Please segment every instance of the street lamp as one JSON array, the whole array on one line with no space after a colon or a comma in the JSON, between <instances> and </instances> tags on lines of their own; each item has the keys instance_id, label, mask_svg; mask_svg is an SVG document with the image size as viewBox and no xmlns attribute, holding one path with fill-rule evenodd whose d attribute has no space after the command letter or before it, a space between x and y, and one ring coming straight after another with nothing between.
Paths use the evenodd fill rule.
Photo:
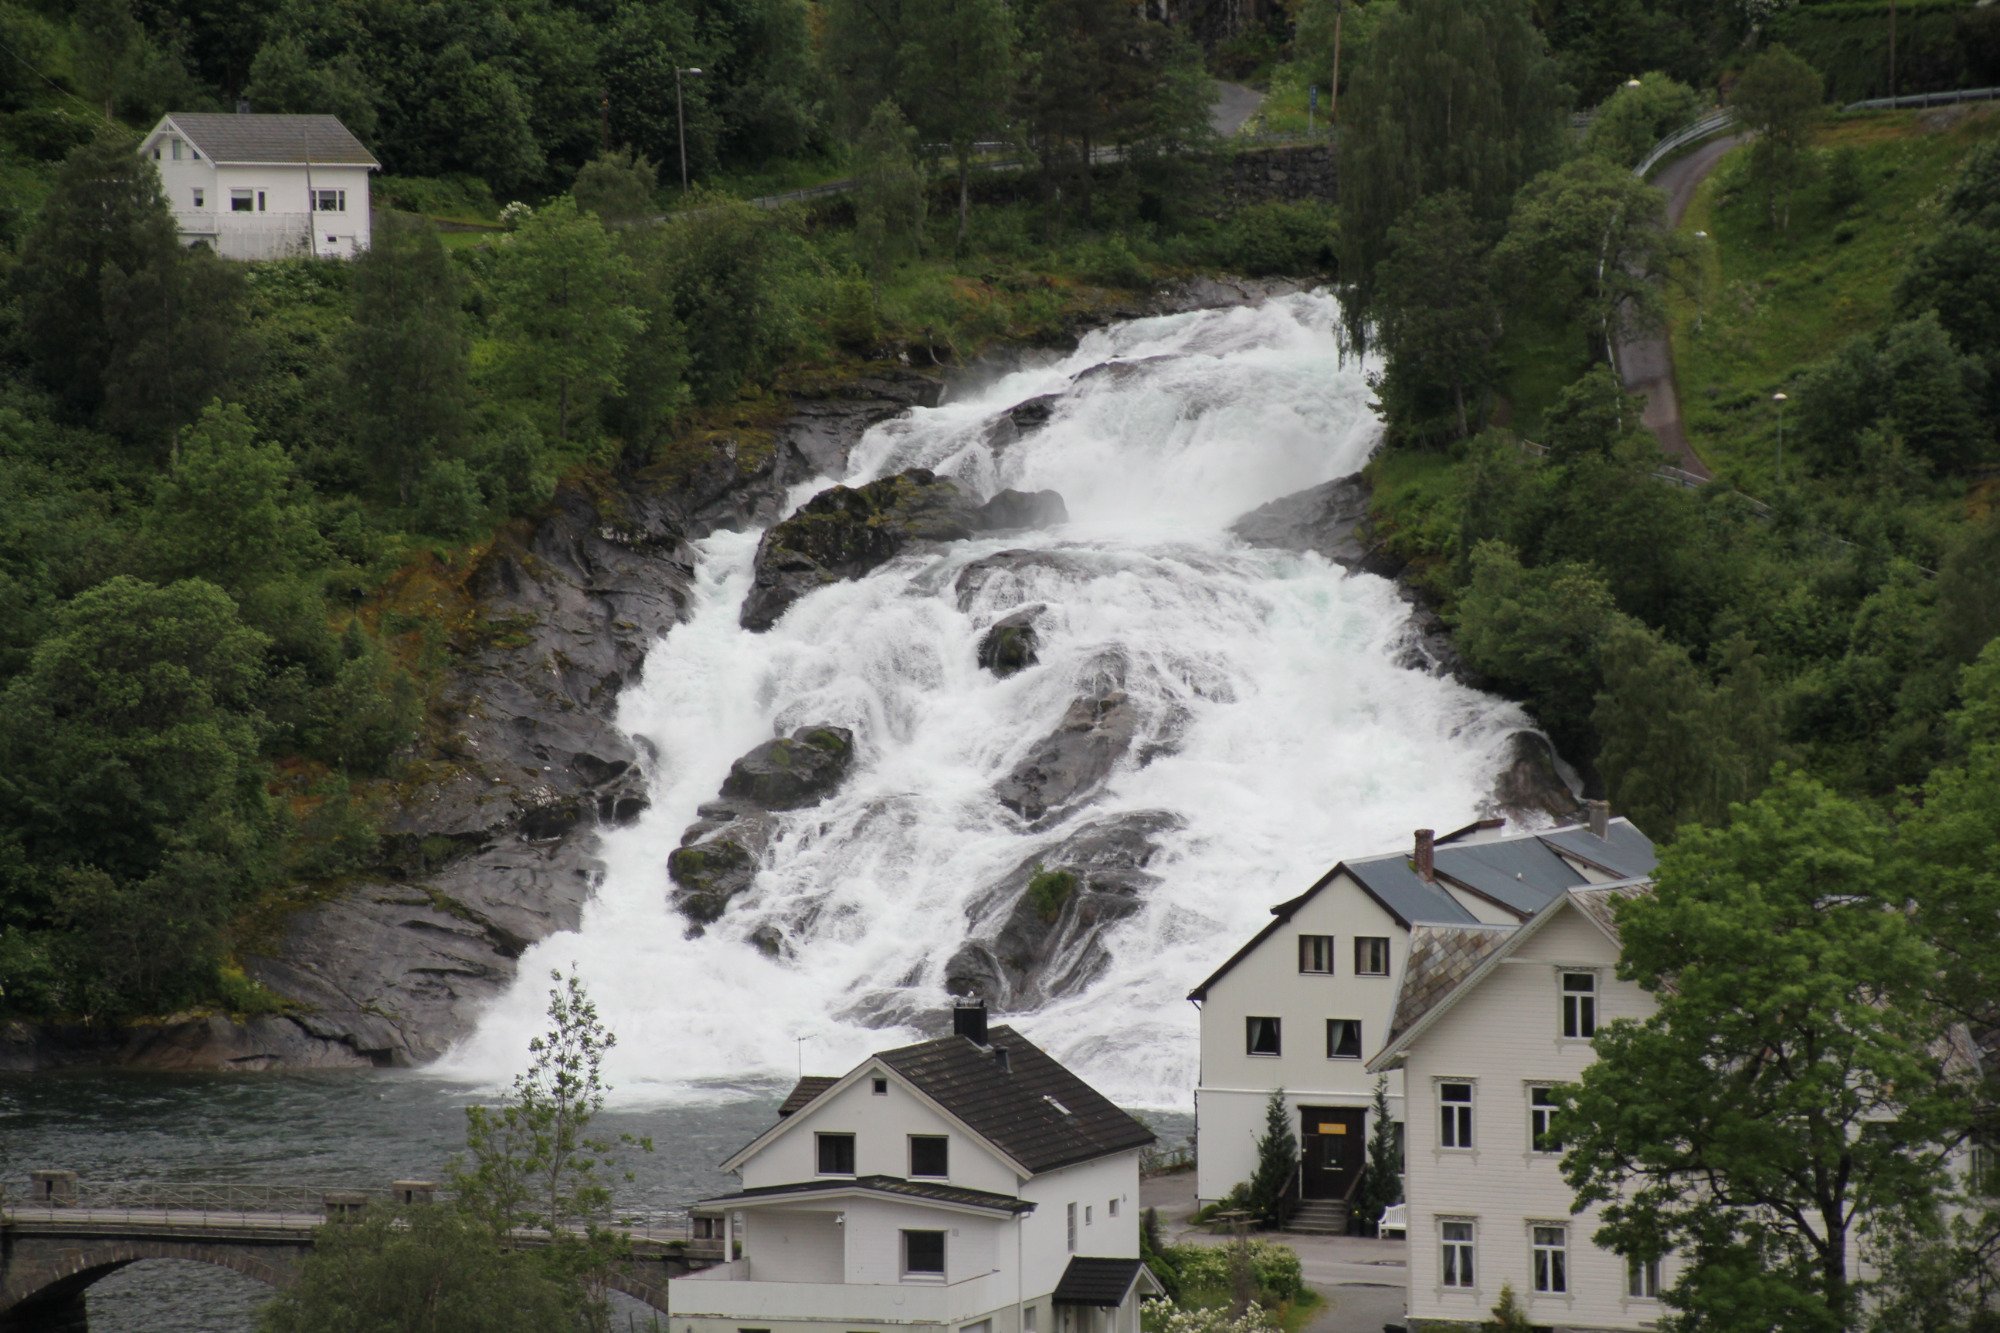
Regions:
<instances>
[{"instance_id":1,"label":"street lamp","mask_svg":"<svg viewBox=\"0 0 2000 1333\"><path fill-rule=\"evenodd\" d=\"M1773 394L1773 401L1777 404L1778 414L1777 445L1777 471L1780 482L1782 482L1783 454L1783 433L1785 405L1789 396L1780 391Z\"/></svg>"},{"instance_id":2,"label":"street lamp","mask_svg":"<svg viewBox=\"0 0 2000 1333\"><path fill-rule=\"evenodd\" d=\"M677 119L683 193L685 194L689 186L687 160L685 141L685 122L682 89L682 75L693 77L703 75L703 70L697 67L685 68L677 67L675 71Z\"/></svg>"}]
</instances>

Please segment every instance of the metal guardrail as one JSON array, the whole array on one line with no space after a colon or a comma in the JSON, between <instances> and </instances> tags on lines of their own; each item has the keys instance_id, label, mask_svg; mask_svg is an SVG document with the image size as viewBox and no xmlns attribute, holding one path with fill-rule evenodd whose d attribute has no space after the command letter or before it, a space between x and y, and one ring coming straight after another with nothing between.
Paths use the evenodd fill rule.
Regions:
<instances>
[{"instance_id":1,"label":"metal guardrail","mask_svg":"<svg viewBox=\"0 0 2000 1333\"><path fill-rule=\"evenodd\" d=\"M1633 169L1633 174L1643 181L1655 167L1668 156L1682 148L1713 136L1734 124L1736 118L1733 111L1721 108L1685 126L1658 142Z\"/></svg>"},{"instance_id":2,"label":"metal guardrail","mask_svg":"<svg viewBox=\"0 0 2000 1333\"><path fill-rule=\"evenodd\" d=\"M1847 104L1841 109L1848 111L1880 110L1940 106L1965 102L2000 100L2000 86L1929 93L1909 94L1891 98L1866 99Z\"/></svg>"}]
</instances>

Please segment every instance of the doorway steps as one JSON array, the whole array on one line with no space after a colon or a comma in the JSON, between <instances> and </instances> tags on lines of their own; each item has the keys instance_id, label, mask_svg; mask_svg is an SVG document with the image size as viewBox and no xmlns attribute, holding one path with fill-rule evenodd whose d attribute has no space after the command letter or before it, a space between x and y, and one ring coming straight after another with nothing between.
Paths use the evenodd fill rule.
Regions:
<instances>
[{"instance_id":1,"label":"doorway steps","mask_svg":"<svg viewBox=\"0 0 2000 1333\"><path fill-rule=\"evenodd\" d=\"M1338 1200L1303 1200L1283 1230L1294 1233L1332 1235L1344 1234L1347 1230L1349 1211L1348 1205Z\"/></svg>"}]
</instances>

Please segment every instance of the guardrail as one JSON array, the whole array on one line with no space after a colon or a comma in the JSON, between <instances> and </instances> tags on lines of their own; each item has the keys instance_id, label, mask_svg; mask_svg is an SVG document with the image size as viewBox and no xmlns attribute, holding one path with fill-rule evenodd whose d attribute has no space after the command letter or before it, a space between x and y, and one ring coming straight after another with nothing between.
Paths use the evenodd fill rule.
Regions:
<instances>
[{"instance_id":1,"label":"guardrail","mask_svg":"<svg viewBox=\"0 0 2000 1333\"><path fill-rule=\"evenodd\" d=\"M1689 124L1658 142L1633 169L1633 174L1642 180L1665 158L1682 148L1709 138L1734 124L1736 119L1733 110L1723 109L1711 113Z\"/></svg>"},{"instance_id":2,"label":"guardrail","mask_svg":"<svg viewBox=\"0 0 2000 1333\"><path fill-rule=\"evenodd\" d=\"M1910 94L1889 98L1866 99L1847 104L1841 109L1848 111L1883 110L1914 107L1918 108L1947 105L1964 102L2000 100L2000 86L1930 93Z\"/></svg>"}]
</instances>

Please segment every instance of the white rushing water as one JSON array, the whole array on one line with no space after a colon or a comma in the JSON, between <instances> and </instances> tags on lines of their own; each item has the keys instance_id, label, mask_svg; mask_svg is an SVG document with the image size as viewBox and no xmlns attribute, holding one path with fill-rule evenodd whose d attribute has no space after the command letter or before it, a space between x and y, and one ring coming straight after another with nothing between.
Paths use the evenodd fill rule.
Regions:
<instances>
[{"instance_id":1,"label":"white rushing water","mask_svg":"<svg viewBox=\"0 0 2000 1333\"><path fill-rule=\"evenodd\" d=\"M1058 530L1004 535L909 552L866 578L813 592L764 635L737 627L758 534L718 534L702 542L693 616L658 643L620 705L620 723L654 750L651 809L602 843L607 875L578 932L546 940L521 959L521 979L440 1072L498 1082L513 1073L542 1022L549 968L576 964L620 1043L608 1072L622 1097L716 1097L799 1069L830 1074L911 1033L865 1027L842 1011L886 992L942 1008L944 964L968 936L968 903L1084 820L1162 808L1182 818L1148 868L1162 881L1107 938L1112 964L1086 991L1011 1021L1126 1105L1186 1106L1196 1078L1195 1014L1184 994L1334 860L1399 845L1412 827L1451 828L1476 816L1523 715L1511 705L1397 663L1409 631L1407 609L1387 580L1345 573L1319 558L1245 547L1225 529L1255 505L1359 469L1379 437L1362 368L1336 357L1333 300L1304 294L1252 307L1135 321L1092 334L1060 364L1015 373L959 401L882 424L855 448L847 483L926 465L988 494L1004 486L1060 491L1073 521ZM847 782L820 806L788 814L756 885L699 939L669 905L665 860L739 755L775 734L822 722L854 729L858 756ZM1142 766L1128 757L1093 804L1055 828L1030 832L991 792L1112 659L1143 719L1140 741L1169 740L1172 749ZM996 617L1040 601L1040 663L1004 681L976 666L976 642ZM1013 404L1060 393L1048 427L995 452L985 427ZM1010 548L1059 554L986 579L962 598L955 581L967 564ZM765 958L746 938L767 922L785 930L793 957Z\"/></svg>"}]
</instances>

